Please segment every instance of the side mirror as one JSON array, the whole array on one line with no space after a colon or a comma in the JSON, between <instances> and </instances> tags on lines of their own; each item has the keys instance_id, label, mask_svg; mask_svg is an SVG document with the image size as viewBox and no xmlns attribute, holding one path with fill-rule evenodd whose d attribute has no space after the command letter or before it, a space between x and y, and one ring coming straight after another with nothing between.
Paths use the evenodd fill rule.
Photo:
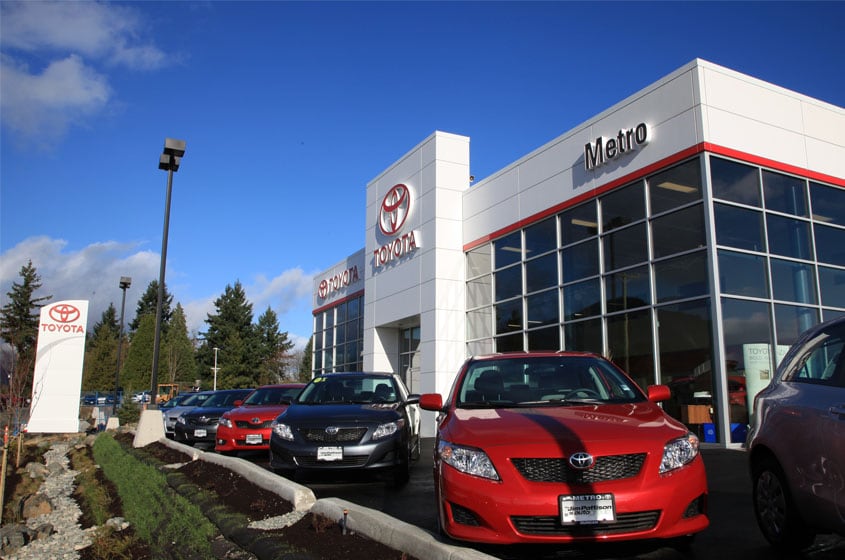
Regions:
<instances>
[{"instance_id":1,"label":"side mirror","mask_svg":"<svg viewBox=\"0 0 845 560\"><path fill-rule=\"evenodd\" d=\"M671 389L666 385L652 385L648 387L647 393L649 401L657 403L671 399Z\"/></svg>"},{"instance_id":2,"label":"side mirror","mask_svg":"<svg viewBox=\"0 0 845 560\"><path fill-rule=\"evenodd\" d=\"M431 393L429 394L424 394L419 397L419 404L422 409L432 411L439 412L443 410L443 401L441 395L437 393Z\"/></svg>"},{"instance_id":3,"label":"side mirror","mask_svg":"<svg viewBox=\"0 0 845 560\"><path fill-rule=\"evenodd\" d=\"M420 400L420 395L418 394L410 394L406 400L405 399L405 404L408 405L419 404Z\"/></svg>"},{"instance_id":4,"label":"side mirror","mask_svg":"<svg viewBox=\"0 0 845 560\"><path fill-rule=\"evenodd\" d=\"M233 404L235 406L233 407L238 407L242 405L243 404L243 400L235 400Z\"/></svg>"}]
</instances>

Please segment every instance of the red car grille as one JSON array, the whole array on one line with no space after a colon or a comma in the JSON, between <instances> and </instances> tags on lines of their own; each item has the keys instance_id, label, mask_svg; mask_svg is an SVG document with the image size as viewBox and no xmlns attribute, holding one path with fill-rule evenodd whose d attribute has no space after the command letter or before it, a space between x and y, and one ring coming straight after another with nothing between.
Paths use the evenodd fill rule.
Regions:
<instances>
[{"instance_id":1,"label":"red car grille","mask_svg":"<svg viewBox=\"0 0 845 560\"><path fill-rule=\"evenodd\" d=\"M597 457L593 466L587 470L577 470L571 467L565 458L517 458L510 460L523 477L534 482L551 482L577 484L582 483L593 483L611 480L617 480L636 476L640 471L646 456L646 453Z\"/></svg>"},{"instance_id":2,"label":"red car grille","mask_svg":"<svg viewBox=\"0 0 845 560\"><path fill-rule=\"evenodd\" d=\"M325 428L300 429L300 433L306 441L319 443L338 442L358 442L367 432L367 427L356 427L354 428L339 428L336 433L328 433Z\"/></svg>"},{"instance_id":3,"label":"red car grille","mask_svg":"<svg viewBox=\"0 0 845 560\"><path fill-rule=\"evenodd\" d=\"M268 420L254 424L249 421L243 420L239 420L235 422L236 427L242 429L252 429L269 428L273 420Z\"/></svg>"},{"instance_id":4,"label":"red car grille","mask_svg":"<svg viewBox=\"0 0 845 560\"><path fill-rule=\"evenodd\" d=\"M615 523L611 523L595 525L580 525L562 526L558 517L554 516L512 516L511 520L518 532L525 534L550 535L581 537L639 532L650 530L655 526L660 516L659 510L619 514Z\"/></svg>"}]
</instances>

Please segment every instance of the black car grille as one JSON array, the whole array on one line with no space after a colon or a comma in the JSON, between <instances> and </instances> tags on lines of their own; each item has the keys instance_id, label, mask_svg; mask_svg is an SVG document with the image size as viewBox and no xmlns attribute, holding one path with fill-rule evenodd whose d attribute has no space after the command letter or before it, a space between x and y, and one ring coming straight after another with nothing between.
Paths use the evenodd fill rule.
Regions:
<instances>
[{"instance_id":1,"label":"black car grille","mask_svg":"<svg viewBox=\"0 0 845 560\"><path fill-rule=\"evenodd\" d=\"M561 525L559 517L553 516L512 516L511 520L518 532L525 534L582 537L649 531L656 525L660 516L659 510L619 514L615 523L611 523L592 525Z\"/></svg>"},{"instance_id":2,"label":"black car grille","mask_svg":"<svg viewBox=\"0 0 845 560\"><path fill-rule=\"evenodd\" d=\"M352 427L350 428L338 428L337 432L331 433L327 432L325 428L308 428L300 429L299 432L306 441L318 443L330 443L335 442L354 443L359 442L367 432L367 427Z\"/></svg>"},{"instance_id":3,"label":"black car grille","mask_svg":"<svg viewBox=\"0 0 845 560\"><path fill-rule=\"evenodd\" d=\"M534 482L551 482L575 484L586 483L586 484L634 477L639 473L646 457L645 453L635 454L596 457L594 465L588 470L577 470L571 467L565 458L516 458L511 460L515 467L523 477Z\"/></svg>"},{"instance_id":4,"label":"black car grille","mask_svg":"<svg viewBox=\"0 0 845 560\"><path fill-rule=\"evenodd\" d=\"M341 460L333 461L318 461L315 456L295 456L294 458L297 465L305 468L318 467L322 468L349 467L363 467L367 462L368 456L344 456Z\"/></svg>"},{"instance_id":5,"label":"black car grille","mask_svg":"<svg viewBox=\"0 0 845 560\"><path fill-rule=\"evenodd\" d=\"M214 416L212 417L206 416L202 417L185 417L185 425L191 428L196 427L201 427L216 426L219 420L219 416Z\"/></svg>"},{"instance_id":6,"label":"black car grille","mask_svg":"<svg viewBox=\"0 0 845 560\"><path fill-rule=\"evenodd\" d=\"M235 422L236 427L242 429L254 429L269 428L274 420L267 420L263 422L255 423L248 421L243 420L239 420Z\"/></svg>"}]
</instances>

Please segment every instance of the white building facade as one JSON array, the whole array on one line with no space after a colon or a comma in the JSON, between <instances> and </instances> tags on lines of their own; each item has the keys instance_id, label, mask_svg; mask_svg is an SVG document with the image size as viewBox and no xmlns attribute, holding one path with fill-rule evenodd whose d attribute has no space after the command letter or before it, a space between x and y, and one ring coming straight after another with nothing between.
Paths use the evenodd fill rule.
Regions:
<instances>
[{"instance_id":1,"label":"white building facade","mask_svg":"<svg viewBox=\"0 0 845 560\"><path fill-rule=\"evenodd\" d=\"M486 178L471 181L470 138L436 131L367 184L365 247L314 278L313 372L367 370L400 372L413 393L448 392L458 368L468 356L508 351L571 350L598 352L610 358L643 386L659 383L670 385L674 396L664 407L708 442L725 446L741 444L753 396L766 384L784 351L806 327L845 313L845 110L702 60L697 59ZM425 413L422 435L434 435L434 415Z\"/></svg>"}]
</instances>

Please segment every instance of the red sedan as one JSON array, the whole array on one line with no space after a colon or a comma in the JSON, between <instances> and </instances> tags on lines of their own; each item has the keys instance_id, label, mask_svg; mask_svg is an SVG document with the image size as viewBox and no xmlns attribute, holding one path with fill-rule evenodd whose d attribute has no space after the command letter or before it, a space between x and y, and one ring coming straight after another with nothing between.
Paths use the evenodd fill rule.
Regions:
<instances>
[{"instance_id":1,"label":"red sedan","mask_svg":"<svg viewBox=\"0 0 845 560\"><path fill-rule=\"evenodd\" d=\"M685 544L710 524L706 515L707 485L697 437L678 421L669 416L655 403L670 398L669 387L656 385L644 392L624 373L601 356L578 353L516 353L469 359L461 368L445 404L440 394L422 395L420 407L440 413L434 455L435 488L441 529L453 539L496 544L527 543L567 543L670 538Z\"/></svg>"},{"instance_id":2,"label":"red sedan","mask_svg":"<svg viewBox=\"0 0 845 560\"><path fill-rule=\"evenodd\" d=\"M239 451L268 450L272 423L298 395L305 386L302 382L262 386L256 389L237 407L223 414L218 422L215 451L226 454L232 454Z\"/></svg>"}]
</instances>

